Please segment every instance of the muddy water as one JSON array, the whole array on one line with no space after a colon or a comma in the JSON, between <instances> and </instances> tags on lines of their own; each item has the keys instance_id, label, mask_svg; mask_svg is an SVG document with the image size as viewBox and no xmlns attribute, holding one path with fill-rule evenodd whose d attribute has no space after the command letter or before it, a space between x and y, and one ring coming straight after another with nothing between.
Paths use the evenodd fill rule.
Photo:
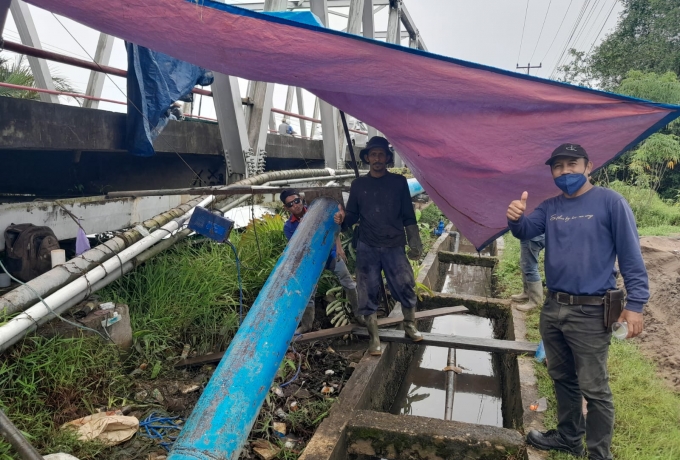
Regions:
<instances>
[{"instance_id":1,"label":"muddy water","mask_svg":"<svg viewBox=\"0 0 680 460\"><path fill-rule=\"evenodd\" d=\"M463 369L463 374L456 375L453 411L453 420L457 421L503 427L503 420L501 410L501 391L500 378L495 371L490 353L466 350L456 350L455 354L457 366ZM442 370L447 364L448 348L423 347L418 360L414 359L408 370L392 408L392 413L423 416L444 419L446 395L445 390L446 375ZM442 292L490 296L490 268L451 265L447 271ZM469 315L452 315L434 318L431 332L441 334L486 338L493 338L493 326L490 319Z\"/></svg>"}]
</instances>

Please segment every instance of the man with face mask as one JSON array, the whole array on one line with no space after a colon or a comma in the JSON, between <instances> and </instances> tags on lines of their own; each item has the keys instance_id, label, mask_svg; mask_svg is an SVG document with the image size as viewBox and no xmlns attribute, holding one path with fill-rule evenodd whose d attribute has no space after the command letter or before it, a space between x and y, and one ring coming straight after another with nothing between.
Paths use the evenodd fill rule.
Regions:
<instances>
[{"instance_id":1,"label":"man with face mask","mask_svg":"<svg viewBox=\"0 0 680 460\"><path fill-rule=\"evenodd\" d=\"M545 233L545 271L548 294L540 317L540 330L545 348L549 374L554 381L558 408L558 428L543 433L533 430L527 436L527 443L542 450L560 450L579 456L584 456L583 437L585 433L588 457L592 460L612 460L610 448L613 431L614 411L612 394L608 382L607 359L611 333L604 323L604 300L608 291L617 289L614 265L617 258L627 292L627 302L617 321L628 323L628 338L637 336L643 329L642 309L649 298L648 277L641 253L635 220L627 201L615 191L591 185L588 178L593 166L585 150L579 144L563 144L554 150L546 164L550 166L555 184L564 193L541 203L531 214L524 216L529 193L523 192L521 199L512 202L507 210L508 226L516 238L525 239ZM583 416L581 404L582 394L587 402L587 421Z\"/></svg>"},{"instance_id":2,"label":"man with face mask","mask_svg":"<svg viewBox=\"0 0 680 460\"><path fill-rule=\"evenodd\" d=\"M360 228L356 254L356 271L360 313L369 333L369 354L377 356L382 353L378 332L377 318L378 300L383 270L392 297L401 303L404 318L403 325L406 334L415 342L424 339L416 327L415 316L416 306L415 281L412 268L407 258L405 247L408 239L409 250L408 257L417 260L423 250L406 177L388 172L387 167L393 160L393 154L385 137L375 136L370 139L365 148L360 151L360 159L371 166L369 173L354 180L351 186L346 212L340 211L335 215L335 222L345 229L359 222Z\"/></svg>"}]
</instances>

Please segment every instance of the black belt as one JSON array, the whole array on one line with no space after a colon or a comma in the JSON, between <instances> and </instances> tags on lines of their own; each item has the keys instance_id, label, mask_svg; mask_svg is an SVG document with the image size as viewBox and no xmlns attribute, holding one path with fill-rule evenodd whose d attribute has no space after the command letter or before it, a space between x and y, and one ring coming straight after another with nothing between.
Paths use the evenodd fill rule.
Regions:
<instances>
[{"instance_id":1,"label":"black belt","mask_svg":"<svg viewBox=\"0 0 680 460\"><path fill-rule=\"evenodd\" d=\"M557 301L558 303L568 305L584 305L599 306L604 304L604 296L581 296L571 295L567 293L549 291L548 297Z\"/></svg>"}]
</instances>

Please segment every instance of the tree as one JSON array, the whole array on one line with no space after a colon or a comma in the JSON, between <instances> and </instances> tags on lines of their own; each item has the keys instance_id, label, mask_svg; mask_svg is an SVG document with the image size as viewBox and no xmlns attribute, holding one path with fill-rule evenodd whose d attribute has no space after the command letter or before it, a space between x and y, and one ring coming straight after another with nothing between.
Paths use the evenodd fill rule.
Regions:
<instances>
[{"instance_id":1,"label":"tree","mask_svg":"<svg viewBox=\"0 0 680 460\"><path fill-rule=\"evenodd\" d=\"M617 179L625 179L632 176L637 185L656 191L664 198L672 199L676 198L680 183L680 173L675 168L680 161L680 121L676 120L644 141L635 149L618 160L608 167L606 174ZM662 103L680 104L680 81L676 75L671 72L660 75L650 72L630 71L614 91L618 93Z\"/></svg>"},{"instance_id":2,"label":"tree","mask_svg":"<svg viewBox=\"0 0 680 460\"><path fill-rule=\"evenodd\" d=\"M35 80L29 66L26 64L24 56L17 60L11 60L0 56L0 82L29 87L35 87ZM0 87L0 96L28 99L39 99L39 93L34 91L20 90L12 89L4 87ZM57 76L53 76L54 87L57 91L68 92L74 92L75 90L67 79Z\"/></svg>"},{"instance_id":3,"label":"tree","mask_svg":"<svg viewBox=\"0 0 680 460\"><path fill-rule=\"evenodd\" d=\"M614 32L605 38L588 59L588 65L593 76L602 88L611 90L617 87L631 70L636 70L661 74L670 71L680 76L680 2L676 0L621 0L624 7L620 20Z\"/></svg>"}]
</instances>

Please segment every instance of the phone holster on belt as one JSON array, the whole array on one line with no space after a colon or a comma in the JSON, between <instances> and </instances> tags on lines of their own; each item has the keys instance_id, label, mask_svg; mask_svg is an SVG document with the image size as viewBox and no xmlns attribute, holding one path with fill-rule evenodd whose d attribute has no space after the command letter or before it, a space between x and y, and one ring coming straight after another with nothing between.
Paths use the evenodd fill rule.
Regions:
<instances>
[{"instance_id":1,"label":"phone holster on belt","mask_svg":"<svg viewBox=\"0 0 680 460\"><path fill-rule=\"evenodd\" d=\"M607 329L610 330L613 323L617 322L623 310L624 304L624 292L619 289L614 290L608 290L605 295L604 310L604 324Z\"/></svg>"}]
</instances>

